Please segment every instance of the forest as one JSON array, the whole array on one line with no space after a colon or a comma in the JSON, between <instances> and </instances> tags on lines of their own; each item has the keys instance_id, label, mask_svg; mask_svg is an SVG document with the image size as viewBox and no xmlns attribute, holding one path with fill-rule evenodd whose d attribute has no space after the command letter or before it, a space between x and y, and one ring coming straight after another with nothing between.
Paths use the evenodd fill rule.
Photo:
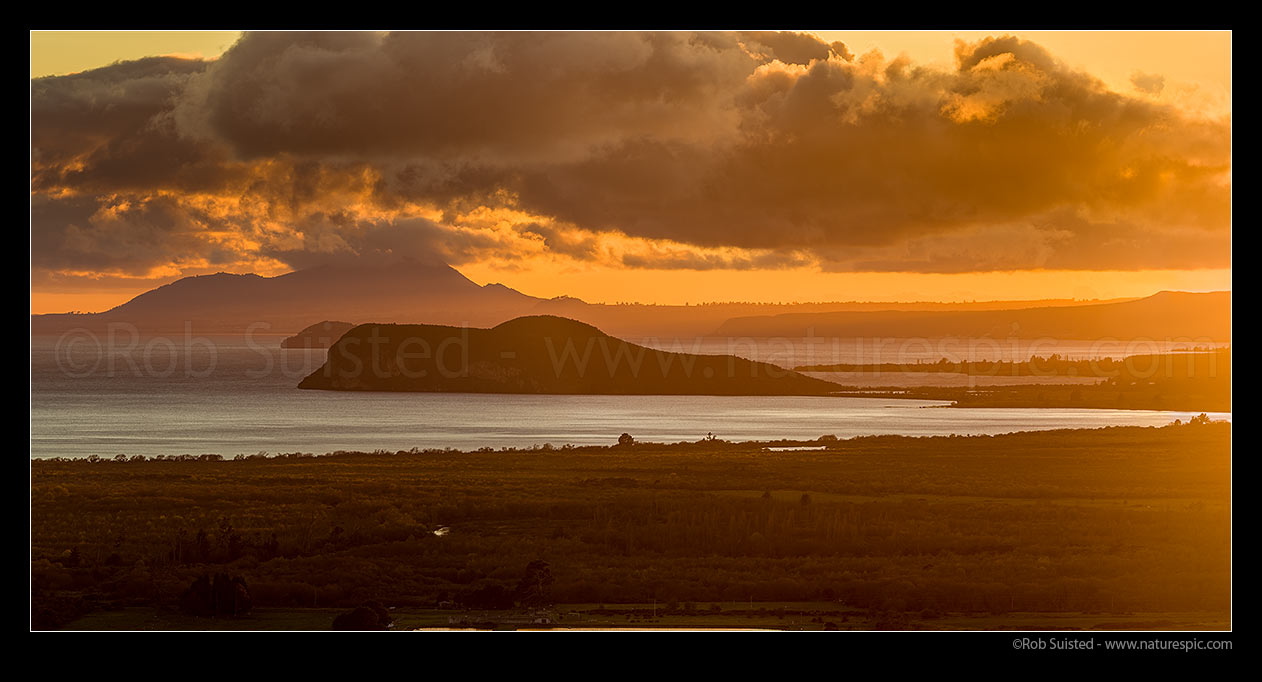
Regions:
<instances>
[{"instance_id":1,"label":"forest","mask_svg":"<svg viewBox=\"0 0 1262 682\"><path fill-rule=\"evenodd\" d=\"M1230 376L1231 362L1230 347L1215 349L1201 349L1194 352L1175 352L1159 354L1139 354L1121 357L1068 358L1055 353L1047 356L1032 355L1025 361L973 361L944 357L935 362L918 362L862 364L842 363L796 366L797 372L924 373L959 373L977 376L1016 376L1047 377L1066 376L1111 379L1123 378L1130 381L1177 378L1193 378L1210 379Z\"/></svg>"},{"instance_id":2,"label":"forest","mask_svg":"<svg viewBox=\"0 0 1262 682\"><path fill-rule=\"evenodd\" d=\"M1210 622L1229 623L1231 600L1231 426L1201 418L1160 428L1121 427L969 437L824 437L808 442L731 443L717 437L676 444L638 443L630 433L609 447L540 447L466 452L431 450L368 453L141 456L31 461L32 628L74 628L83 616L137 608L194 614L213 627L228 627L248 609L314 609L368 619L392 609L479 609L588 604L593 612L616 612L620 604L660 604L678 609L763 608L772 603L810 602L861 615L867 627L945 627L948 618L972 614L1050 627L1059 614L1202 614Z\"/></svg>"}]
</instances>

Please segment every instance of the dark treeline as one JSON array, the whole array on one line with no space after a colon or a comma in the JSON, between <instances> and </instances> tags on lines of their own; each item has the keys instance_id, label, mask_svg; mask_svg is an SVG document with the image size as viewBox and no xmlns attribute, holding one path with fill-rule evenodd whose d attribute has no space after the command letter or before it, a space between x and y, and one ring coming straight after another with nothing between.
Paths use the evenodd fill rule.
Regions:
<instances>
[{"instance_id":1,"label":"dark treeline","mask_svg":"<svg viewBox=\"0 0 1262 682\"><path fill-rule=\"evenodd\" d=\"M1228 412L1232 409L1230 381L1187 379L1171 379L1156 381L1130 382L1109 380L1093 385L1040 384L966 387L850 387L844 395L856 397L891 397L928 400L951 401L953 407L1073 408L1123 409Z\"/></svg>"},{"instance_id":2,"label":"dark treeline","mask_svg":"<svg viewBox=\"0 0 1262 682\"><path fill-rule=\"evenodd\" d=\"M953 363L944 359L934 363L899 365L828 365L830 371L894 372L962 372L978 376L1031 376L1031 384L961 387L847 387L845 395L895 397L952 401L956 407L1061 407L1231 412L1231 355L1229 347L1211 352L1131 356L1121 359L1068 360L1055 355L1021 362L991 362ZM1054 376L1098 377L1100 381L1090 384L1039 384L1037 378Z\"/></svg>"},{"instance_id":3,"label":"dark treeline","mask_svg":"<svg viewBox=\"0 0 1262 682\"><path fill-rule=\"evenodd\" d=\"M842 363L797 366L795 372L910 373L959 373L980 376L1090 377L1128 381L1158 380L1173 378L1189 378L1212 379L1230 376L1231 360L1229 347L1212 351L1133 355L1121 358L1104 357L1071 359L1057 354L1046 356L1032 355L1028 361L972 361L942 358L935 362L920 361L901 363L855 364Z\"/></svg>"},{"instance_id":4,"label":"dark treeline","mask_svg":"<svg viewBox=\"0 0 1262 682\"><path fill-rule=\"evenodd\" d=\"M673 446L647 444L509 452L348 453L320 456L32 462L32 618L37 627L60 627L86 611L129 605L177 608L196 580L221 573L246 586L253 607L361 608L371 600L392 607L497 608L545 603L754 602L824 600L881 613L1007 613L1011 611L1227 611L1230 598L1230 425L1198 421L1191 425L1031 433L978 437L820 439L818 452L768 452L762 444L736 444L716 439Z\"/></svg>"}]
</instances>

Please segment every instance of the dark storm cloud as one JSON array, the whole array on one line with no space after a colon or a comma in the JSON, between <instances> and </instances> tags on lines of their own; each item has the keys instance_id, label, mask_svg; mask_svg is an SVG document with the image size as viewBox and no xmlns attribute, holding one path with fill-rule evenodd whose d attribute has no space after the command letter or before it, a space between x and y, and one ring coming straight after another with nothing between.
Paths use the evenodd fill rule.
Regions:
<instances>
[{"instance_id":1,"label":"dark storm cloud","mask_svg":"<svg viewBox=\"0 0 1262 682\"><path fill-rule=\"evenodd\" d=\"M719 49L684 33L450 33L370 34L247 34L207 70L206 78L189 88L176 113L188 131L227 141L241 157L252 158L285 154L410 160L416 157L463 159L479 154L492 161L582 156L586 146L637 136L703 139L732 114L723 106L757 62L738 48Z\"/></svg>"},{"instance_id":2,"label":"dark storm cloud","mask_svg":"<svg viewBox=\"0 0 1262 682\"><path fill-rule=\"evenodd\" d=\"M142 272L150 268L207 256L210 250L202 237L206 229L205 221L172 198L159 196L136 201L85 196L50 198L34 195L31 208L31 263L33 268L52 270L76 270L118 273Z\"/></svg>"},{"instance_id":3,"label":"dark storm cloud","mask_svg":"<svg viewBox=\"0 0 1262 682\"><path fill-rule=\"evenodd\" d=\"M780 269L807 266L812 264L814 260L798 252L786 251L775 251L736 256L706 252L674 251L673 252L629 253L622 256L621 263L627 267L666 270L698 270L733 269L740 270L763 269Z\"/></svg>"},{"instance_id":4,"label":"dark storm cloud","mask_svg":"<svg viewBox=\"0 0 1262 682\"><path fill-rule=\"evenodd\" d=\"M1184 120L1174 109L1113 94L1091 77L1065 69L1036 46L1012 40L996 40L959 48L959 71L949 74L892 63L817 62L797 73L768 70L748 83L743 101L743 139L717 153L676 144L638 141L607 148L587 159L526 176L520 185L522 201L529 207L583 225L712 246L731 245L755 248L877 246L943 234L967 242L977 225L1026 225L1064 208L1119 215L1130 220L1094 220L1092 242L1109 243L1118 224L1143 224L1151 242L1136 253L1117 254L1116 267L1166 266L1179 258L1181 240L1165 237L1194 228L1217 257L1188 259L1189 267L1228 264L1230 130L1225 123ZM1080 253L1044 256L1042 265L1092 261ZM977 270L1025 266L1025 258L1010 263L978 261ZM1051 248L1078 248L1079 242L1048 243Z\"/></svg>"},{"instance_id":5,"label":"dark storm cloud","mask_svg":"<svg viewBox=\"0 0 1262 682\"><path fill-rule=\"evenodd\" d=\"M205 70L206 62L171 58L147 58L66 76L32 79L31 84L31 143L36 160L47 163L65 162L111 141L136 135L150 125L154 118L170 110L176 97L183 92L189 78Z\"/></svg>"},{"instance_id":6,"label":"dark storm cloud","mask_svg":"<svg viewBox=\"0 0 1262 682\"><path fill-rule=\"evenodd\" d=\"M468 230L455 230L421 217L366 219L343 213L317 213L305 216L294 224L298 240L263 249L263 254L299 269L325 264L385 264L404 259L426 263L460 265L480 256L491 255L503 257L511 254L512 245L490 233Z\"/></svg>"},{"instance_id":7,"label":"dark storm cloud","mask_svg":"<svg viewBox=\"0 0 1262 682\"><path fill-rule=\"evenodd\" d=\"M786 63L806 65L817 60L827 60L833 51L829 44L824 42L812 35L780 31L754 31L741 33L741 37L755 50L765 51L766 56ZM842 44L839 53L842 57L850 54Z\"/></svg>"},{"instance_id":8,"label":"dark storm cloud","mask_svg":"<svg viewBox=\"0 0 1262 682\"><path fill-rule=\"evenodd\" d=\"M36 189L71 187L79 191L110 192L124 190L147 192L159 189L219 191L246 171L238 165L229 164L220 146L206 141L196 141L178 134L171 114L176 101L185 91L190 81L206 69L205 61L171 58L148 58L67 76L36 79L31 81L31 109L32 181Z\"/></svg>"},{"instance_id":9,"label":"dark storm cloud","mask_svg":"<svg viewBox=\"0 0 1262 682\"><path fill-rule=\"evenodd\" d=\"M262 254L298 266L322 258L424 252L455 262L514 255L503 234L461 224L458 217L480 206L513 208L540 217L515 233L576 260L610 256L597 246L596 232L610 232L698 247L741 247L749 256L673 250L612 254L629 268L782 267L814 258L826 269L957 271L1038 267L1071 268L1224 267L1230 263L1230 122L1191 118L1170 106L1114 93L1088 74L1068 68L1039 46L1010 36L957 45L957 68L944 71L873 53L856 57L844 45L794 33L444 33L249 33L215 62L144 59L71 76L32 80L33 222L33 260L43 268L155 262L193 248L210 261L236 253L231 240L188 240L190 230L238 230ZM232 200L214 215L180 198L190 192ZM446 212L441 224L399 215L417 203ZM295 234L281 240L259 225L260 216L289 224ZM1145 75L1134 84L1150 94L1162 86ZM99 208L112 202L129 206L105 216Z\"/></svg>"},{"instance_id":10,"label":"dark storm cloud","mask_svg":"<svg viewBox=\"0 0 1262 682\"><path fill-rule=\"evenodd\" d=\"M563 228L553 225L545 225L534 222L517 226L518 231L530 235L535 235L541 239L548 251L572 257L581 260L593 258L597 254L598 246L596 238L585 231L573 227Z\"/></svg>"}]
</instances>

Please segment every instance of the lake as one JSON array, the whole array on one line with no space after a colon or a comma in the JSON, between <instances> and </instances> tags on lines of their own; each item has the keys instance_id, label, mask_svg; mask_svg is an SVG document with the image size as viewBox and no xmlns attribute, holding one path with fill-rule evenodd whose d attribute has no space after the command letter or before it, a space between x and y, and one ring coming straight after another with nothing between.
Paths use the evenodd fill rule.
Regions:
<instances>
[{"instance_id":1,"label":"lake","mask_svg":"<svg viewBox=\"0 0 1262 682\"><path fill-rule=\"evenodd\" d=\"M324 362L324 350L281 350L278 337L110 339L65 336L32 338L30 453L32 457L112 457L118 454L241 454L381 449L511 447L611 444L625 431L642 441L696 441L709 433L726 440L810 439L818 436L992 434L1016 431L1125 425L1158 426L1196 415L1187 412L1081 409L946 409L943 402L861 398L799 397L589 396L325 392L297 390L297 382ZM1211 413L1212 418L1230 420L1230 413Z\"/></svg>"}]
</instances>

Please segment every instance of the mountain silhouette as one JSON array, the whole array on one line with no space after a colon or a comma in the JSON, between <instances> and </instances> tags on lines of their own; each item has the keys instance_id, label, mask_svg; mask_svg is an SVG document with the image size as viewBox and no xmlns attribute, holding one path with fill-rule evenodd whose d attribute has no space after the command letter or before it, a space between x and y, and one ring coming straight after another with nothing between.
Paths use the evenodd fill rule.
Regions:
<instances>
[{"instance_id":1,"label":"mountain silhouette","mask_svg":"<svg viewBox=\"0 0 1262 682\"><path fill-rule=\"evenodd\" d=\"M490 325L523 313L540 300L499 284L478 285L447 265L434 265L405 260L383 266L321 266L274 277L223 273L183 278L140 295L106 312L91 314L33 315L31 328L36 332L105 325L111 322L127 322L149 332L182 331L187 322L198 332L241 332L254 326L255 331L294 332L321 320L341 319L356 322L371 320L414 320L453 325Z\"/></svg>"},{"instance_id":2,"label":"mountain silhouette","mask_svg":"<svg viewBox=\"0 0 1262 682\"><path fill-rule=\"evenodd\" d=\"M329 350L326 364L301 381L298 388L331 390L559 394L742 395L826 395L839 388L834 384L771 365L725 355L695 355L654 350L613 337L588 324L555 316L526 316L486 329L430 325L363 324L348 331Z\"/></svg>"},{"instance_id":3,"label":"mountain silhouette","mask_svg":"<svg viewBox=\"0 0 1262 682\"><path fill-rule=\"evenodd\" d=\"M889 303L849 302L776 304L731 302L696 305L600 304L565 295L543 300L500 284L479 285L446 264L401 260L393 264L320 266L274 277L223 273L183 278L140 295L119 306L101 313L31 315L32 334L60 333L77 327L103 331L110 323L126 323L148 333L183 333L187 326L195 333L295 333L323 320L344 320L350 323L418 323L486 328L523 315L546 315L581 320L619 337L658 338L710 336L741 337L958 337L1094 339L1111 336L1123 339L1150 337L1230 340L1230 291L1201 294L1163 292L1147 298L1086 303L1071 300Z\"/></svg>"}]
</instances>

